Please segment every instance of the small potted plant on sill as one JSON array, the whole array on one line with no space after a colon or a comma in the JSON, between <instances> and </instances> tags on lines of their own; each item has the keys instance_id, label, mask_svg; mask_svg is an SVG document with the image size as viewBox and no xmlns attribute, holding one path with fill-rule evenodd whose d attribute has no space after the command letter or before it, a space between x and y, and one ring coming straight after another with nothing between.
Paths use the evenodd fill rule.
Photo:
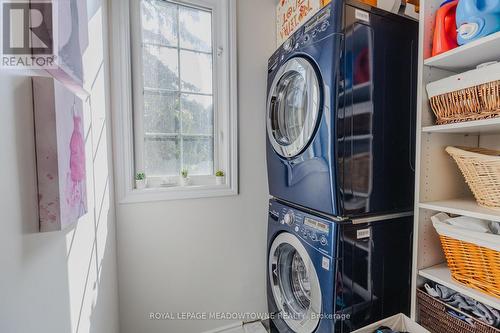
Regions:
<instances>
[{"instance_id":1,"label":"small potted plant on sill","mask_svg":"<svg viewBox=\"0 0 500 333\"><path fill-rule=\"evenodd\" d=\"M188 186L190 182L190 180L188 176L188 170L186 169L182 169L180 175L180 185L183 186Z\"/></svg>"},{"instance_id":2,"label":"small potted plant on sill","mask_svg":"<svg viewBox=\"0 0 500 333\"><path fill-rule=\"evenodd\" d=\"M219 170L215 173L216 179L216 185L221 185L225 184L225 175L224 171L220 170Z\"/></svg>"},{"instance_id":3,"label":"small potted plant on sill","mask_svg":"<svg viewBox=\"0 0 500 333\"><path fill-rule=\"evenodd\" d=\"M146 188L146 177L145 173L141 172L136 174L135 179L136 189L140 190Z\"/></svg>"}]
</instances>

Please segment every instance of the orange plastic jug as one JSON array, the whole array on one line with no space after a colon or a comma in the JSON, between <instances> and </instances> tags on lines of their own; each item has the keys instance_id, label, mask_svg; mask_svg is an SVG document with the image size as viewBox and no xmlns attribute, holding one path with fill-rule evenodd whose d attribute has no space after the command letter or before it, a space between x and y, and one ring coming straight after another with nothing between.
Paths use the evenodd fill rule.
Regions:
<instances>
[{"instance_id":1,"label":"orange plastic jug","mask_svg":"<svg viewBox=\"0 0 500 333\"><path fill-rule=\"evenodd\" d=\"M377 0L360 0L363 2L373 7L377 7Z\"/></svg>"},{"instance_id":2,"label":"orange plastic jug","mask_svg":"<svg viewBox=\"0 0 500 333\"><path fill-rule=\"evenodd\" d=\"M458 46L457 42L456 19L456 11L458 0L448 1L443 3L436 13L435 29L434 31L432 51L432 56L434 56L455 48Z\"/></svg>"}]
</instances>

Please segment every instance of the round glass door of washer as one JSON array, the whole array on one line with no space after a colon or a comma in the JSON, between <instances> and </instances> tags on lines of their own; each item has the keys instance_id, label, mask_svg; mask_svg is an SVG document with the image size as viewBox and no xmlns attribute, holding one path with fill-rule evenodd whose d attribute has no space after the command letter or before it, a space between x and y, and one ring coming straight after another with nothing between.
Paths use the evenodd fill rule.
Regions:
<instances>
[{"instance_id":1,"label":"round glass door of washer","mask_svg":"<svg viewBox=\"0 0 500 333\"><path fill-rule=\"evenodd\" d=\"M320 108L320 89L318 76L312 64L304 58L300 57L290 58L279 70L271 86L268 102L267 123L267 130L269 139L275 151L283 157L288 158L294 157L303 151L309 143L314 133L317 124Z\"/></svg>"},{"instance_id":2,"label":"round glass door of washer","mask_svg":"<svg viewBox=\"0 0 500 333\"><path fill-rule=\"evenodd\" d=\"M285 322L294 332L301 333L312 333L316 328L319 322L321 307L321 290L317 274L312 262L305 248L297 237L288 233L281 233L274 241L270 249L269 256L269 275L274 300L280 313L279 314Z\"/></svg>"}]
</instances>

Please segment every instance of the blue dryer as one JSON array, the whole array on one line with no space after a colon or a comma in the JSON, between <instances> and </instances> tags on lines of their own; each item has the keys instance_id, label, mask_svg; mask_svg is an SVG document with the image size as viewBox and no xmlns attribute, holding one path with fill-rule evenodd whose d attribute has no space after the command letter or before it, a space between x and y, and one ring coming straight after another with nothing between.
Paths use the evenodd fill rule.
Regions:
<instances>
[{"instance_id":1,"label":"blue dryer","mask_svg":"<svg viewBox=\"0 0 500 333\"><path fill-rule=\"evenodd\" d=\"M285 205L275 200L271 200L269 210L268 235L268 257L267 282L268 302L272 332L287 333L319 333L350 332L379 320L401 312L408 314L410 309L411 251L413 218L409 216L378 222L359 224L336 221Z\"/></svg>"},{"instance_id":2,"label":"blue dryer","mask_svg":"<svg viewBox=\"0 0 500 333\"><path fill-rule=\"evenodd\" d=\"M270 57L268 71L267 129L267 159L270 195L282 200L333 216L352 217L388 214L413 210L416 88L418 25L415 21L361 4L332 1L294 34Z\"/></svg>"}]
</instances>

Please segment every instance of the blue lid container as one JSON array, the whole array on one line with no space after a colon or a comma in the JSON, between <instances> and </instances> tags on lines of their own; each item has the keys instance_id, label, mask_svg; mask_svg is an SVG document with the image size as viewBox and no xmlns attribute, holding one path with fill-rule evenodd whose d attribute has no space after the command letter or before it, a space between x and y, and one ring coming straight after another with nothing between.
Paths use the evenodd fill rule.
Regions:
<instances>
[{"instance_id":1,"label":"blue lid container","mask_svg":"<svg viewBox=\"0 0 500 333\"><path fill-rule=\"evenodd\" d=\"M457 41L459 45L462 45L472 41L491 34L500 30L500 0L459 0L456 12L457 36Z\"/></svg>"}]
</instances>

